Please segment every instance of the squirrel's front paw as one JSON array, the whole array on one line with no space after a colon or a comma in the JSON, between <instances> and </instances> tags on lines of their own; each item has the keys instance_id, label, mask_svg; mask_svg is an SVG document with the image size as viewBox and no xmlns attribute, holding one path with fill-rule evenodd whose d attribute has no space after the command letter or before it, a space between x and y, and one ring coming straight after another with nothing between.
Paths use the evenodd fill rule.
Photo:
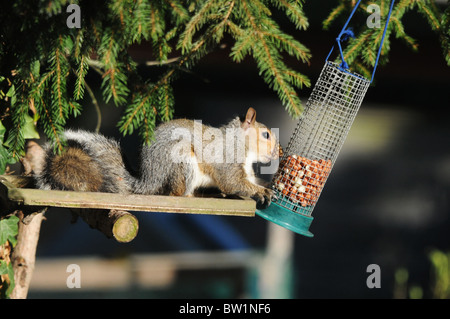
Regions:
<instances>
[{"instance_id":1,"label":"squirrel's front paw","mask_svg":"<svg viewBox=\"0 0 450 319\"><path fill-rule=\"evenodd\" d=\"M273 196L273 192L271 189L267 188L262 188L261 190L254 194L254 195L250 197L256 201L256 208L259 209L264 209L268 207L271 202Z\"/></svg>"}]
</instances>

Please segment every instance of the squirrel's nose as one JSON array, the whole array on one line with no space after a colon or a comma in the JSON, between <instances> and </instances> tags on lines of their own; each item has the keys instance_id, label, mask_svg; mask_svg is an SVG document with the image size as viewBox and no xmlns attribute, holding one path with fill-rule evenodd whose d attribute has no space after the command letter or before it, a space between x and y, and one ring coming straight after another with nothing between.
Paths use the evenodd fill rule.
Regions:
<instances>
[{"instance_id":1,"label":"squirrel's nose","mask_svg":"<svg viewBox=\"0 0 450 319\"><path fill-rule=\"evenodd\" d=\"M280 144L278 144L278 155L280 158L283 157L284 153L282 148Z\"/></svg>"},{"instance_id":2,"label":"squirrel's nose","mask_svg":"<svg viewBox=\"0 0 450 319\"><path fill-rule=\"evenodd\" d=\"M283 150L280 144L278 144L274 149L272 153L272 158L274 159L281 158L283 155Z\"/></svg>"}]
</instances>

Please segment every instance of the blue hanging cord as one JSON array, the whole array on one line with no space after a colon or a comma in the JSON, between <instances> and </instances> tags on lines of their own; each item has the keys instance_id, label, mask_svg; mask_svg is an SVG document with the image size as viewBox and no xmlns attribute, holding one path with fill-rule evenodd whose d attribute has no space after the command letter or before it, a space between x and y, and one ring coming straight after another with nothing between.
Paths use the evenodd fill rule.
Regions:
<instances>
[{"instance_id":1,"label":"blue hanging cord","mask_svg":"<svg viewBox=\"0 0 450 319\"><path fill-rule=\"evenodd\" d=\"M337 38L336 37L336 42L338 46L342 62L339 66L341 70L348 72L349 67L345 60L341 44L342 41L347 41L350 37L354 39L354 34L351 28L346 29L349 23L360 4L361 0L359 0L353 9L350 15ZM372 83L374 78L375 73L378 63L382 48L390 18L395 0L391 0L390 9L387 18L380 45L377 55L376 61L374 67L370 83ZM334 44L326 58L326 63L334 49Z\"/></svg>"},{"instance_id":2,"label":"blue hanging cord","mask_svg":"<svg viewBox=\"0 0 450 319\"><path fill-rule=\"evenodd\" d=\"M344 59L343 53L341 45L341 41L345 41L349 39L350 37L353 38L354 38L354 34L351 28L348 29L344 31L342 31L337 39L337 42L341 57L342 62L340 66L342 68L346 70L349 68L349 67L345 60Z\"/></svg>"},{"instance_id":3,"label":"blue hanging cord","mask_svg":"<svg viewBox=\"0 0 450 319\"><path fill-rule=\"evenodd\" d=\"M341 31L336 39L340 53L342 62L341 67L341 68L346 69L348 69L348 66L344 58L341 43L342 40L346 40L350 37L354 37L354 35L351 29L347 29L347 27L354 14L359 6L361 0L359 0L355 6L354 7L349 17L343 27ZM325 60L328 61L329 57L333 51L334 49L334 44ZM344 36L344 39L341 38Z\"/></svg>"},{"instance_id":4,"label":"blue hanging cord","mask_svg":"<svg viewBox=\"0 0 450 319\"><path fill-rule=\"evenodd\" d=\"M382 48L384 40L388 26L390 18L395 0L392 0L391 3L390 8L385 25L379 49L374 67L372 74L371 81L372 84L374 77L375 73L378 63Z\"/></svg>"}]
</instances>

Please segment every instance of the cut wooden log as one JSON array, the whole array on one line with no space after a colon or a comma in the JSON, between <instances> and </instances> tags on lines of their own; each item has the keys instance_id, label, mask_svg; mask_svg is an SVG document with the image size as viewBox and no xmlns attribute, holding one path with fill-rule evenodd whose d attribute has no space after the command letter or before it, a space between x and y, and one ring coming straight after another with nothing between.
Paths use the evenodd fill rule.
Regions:
<instances>
[{"instance_id":1,"label":"cut wooden log","mask_svg":"<svg viewBox=\"0 0 450 319\"><path fill-rule=\"evenodd\" d=\"M136 236L138 232L139 224L136 217L128 212L124 211L114 210L84 209L73 209L72 211L79 216L91 227L99 230L109 238L113 238L122 243L126 243L132 241Z\"/></svg>"}]
</instances>

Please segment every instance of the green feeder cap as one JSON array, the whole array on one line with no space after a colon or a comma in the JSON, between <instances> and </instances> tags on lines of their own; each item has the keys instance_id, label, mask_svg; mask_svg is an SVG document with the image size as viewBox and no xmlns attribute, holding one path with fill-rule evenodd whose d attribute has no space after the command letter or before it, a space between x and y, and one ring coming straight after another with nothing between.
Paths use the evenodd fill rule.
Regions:
<instances>
[{"instance_id":1,"label":"green feeder cap","mask_svg":"<svg viewBox=\"0 0 450 319\"><path fill-rule=\"evenodd\" d=\"M256 214L265 219L274 223L297 233L303 235L307 237L311 237L315 236L308 230L313 220L313 217L304 215L300 213L296 213L277 204L272 202L266 209L260 210L256 210Z\"/></svg>"}]
</instances>

